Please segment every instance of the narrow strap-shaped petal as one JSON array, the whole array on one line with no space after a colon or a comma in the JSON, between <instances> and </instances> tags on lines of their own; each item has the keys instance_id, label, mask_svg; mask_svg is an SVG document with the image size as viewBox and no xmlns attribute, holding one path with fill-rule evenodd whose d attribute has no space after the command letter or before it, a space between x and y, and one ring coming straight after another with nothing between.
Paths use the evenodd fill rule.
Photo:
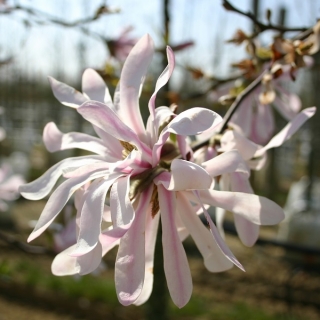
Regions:
<instances>
[{"instance_id":1,"label":"narrow strap-shaped petal","mask_svg":"<svg viewBox=\"0 0 320 320\"><path fill-rule=\"evenodd\" d=\"M89 252L83 256L77 257L77 264L79 267L79 273L80 275L84 275L88 274L92 272L98 268L101 262L102 256L102 247L99 241L94 248L94 249Z\"/></svg>"},{"instance_id":2,"label":"narrow strap-shaped petal","mask_svg":"<svg viewBox=\"0 0 320 320\"><path fill-rule=\"evenodd\" d=\"M257 240L259 236L259 232L260 228L259 225L253 223L245 218L241 216L236 214L234 217L235 226L240 239L244 245L250 247L254 245ZM231 173L230 176L231 191L236 192L243 192L247 193L252 194L254 193L247 176L240 173Z\"/></svg>"},{"instance_id":3,"label":"narrow strap-shaped petal","mask_svg":"<svg viewBox=\"0 0 320 320\"><path fill-rule=\"evenodd\" d=\"M316 110L316 108L314 107L310 107L305 109L295 116L295 118L284 127L277 135L273 137L267 145L260 149L255 153L255 157L258 157L263 155L268 149L280 146L284 142L290 138L304 123L315 114Z\"/></svg>"},{"instance_id":4,"label":"narrow strap-shaped petal","mask_svg":"<svg viewBox=\"0 0 320 320\"><path fill-rule=\"evenodd\" d=\"M128 142L134 145L146 156L151 155L151 151L149 147L142 142L135 132L126 125L117 115L114 111L107 106L102 103L95 101L89 101L80 106L77 110L83 117L94 125L103 130L112 136L122 141Z\"/></svg>"},{"instance_id":5,"label":"narrow strap-shaped petal","mask_svg":"<svg viewBox=\"0 0 320 320\"><path fill-rule=\"evenodd\" d=\"M74 245L70 247L59 253L54 259L51 266L51 270L54 275L58 276L62 276L78 274L80 269L79 265L77 265L77 258L75 257L71 257L70 254L74 249L76 245Z\"/></svg>"},{"instance_id":6,"label":"narrow strap-shaped petal","mask_svg":"<svg viewBox=\"0 0 320 320\"><path fill-rule=\"evenodd\" d=\"M94 100L98 101L103 102L111 107L113 105L111 97L108 89L104 81L100 75L94 70L90 68L89 68L84 71L82 78L82 90L83 94L87 96L89 100Z\"/></svg>"},{"instance_id":7,"label":"narrow strap-shaped petal","mask_svg":"<svg viewBox=\"0 0 320 320\"><path fill-rule=\"evenodd\" d=\"M275 128L274 120L274 116L271 109L270 105L265 105L258 103L258 106L255 114L254 115L254 119L253 121L251 130L250 139L256 143L264 145L271 137L274 132Z\"/></svg>"},{"instance_id":8,"label":"narrow strap-shaped petal","mask_svg":"<svg viewBox=\"0 0 320 320\"><path fill-rule=\"evenodd\" d=\"M155 102L156 96L159 90L167 83L171 76L174 69L175 63L175 59L174 54L172 50L168 45L166 51L167 54L168 64L159 77L156 83L155 90L150 99L148 105L150 113L151 118L154 119L155 117Z\"/></svg>"},{"instance_id":9,"label":"narrow strap-shaped petal","mask_svg":"<svg viewBox=\"0 0 320 320\"><path fill-rule=\"evenodd\" d=\"M44 129L43 136L43 140L46 147L49 152L53 152L70 149L77 148L89 151L95 153L99 155L104 156L105 160L110 162L118 160L119 158L114 157L112 150L110 150L104 145L102 140L98 138L82 133L72 132L64 134L58 129L55 123L49 122Z\"/></svg>"},{"instance_id":10,"label":"narrow strap-shaped petal","mask_svg":"<svg viewBox=\"0 0 320 320\"><path fill-rule=\"evenodd\" d=\"M243 267L233 254L230 249L224 241L218 231L209 214L205 208L202 203L202 199L200 198L199 191L193 191L193 192L202 206L203 212L206 218L212 234L218 246L224 255L234 264L239 268L244 271L245 271Z\"/></svg>"},{"instance_id":11,"label":"narrow strap-shaped petal","mask_svg":"<svg viewBox=\"0 0 320 320\"><path fill-rule=\"evenodd\" d=\"M102 216L103 214L106 195L109 189L114 182L119 176L114 174L105 179L98 179L92 182L87 191L86 196L81 212L79 228L79 234L77 242L77 246L75 250L72 254L72 256L81 256L94 249L93 248L97 245L101 231Z\"/></svg>"},{"instance_id":12,"label":"narrow strap-shaped petal","mask_svg":"<svg viewBox=\"0 0 320 320\"><path fill-rule=\"evenodd\" d=\"M157 235L159 220L160 215L158 214L154 217L152 217L150 206L147 212L146 221L145 247L145 275L143 287L141 293L138 298L134 303L136 305L140 305L146 302L149 298L151 294L153 287L153 283L154 275L153 271L154 259L154 252Z\"/></svg>"},{"instance_id":13,"label":"narrow strap-shaped petal","mask_svg":"<svg viewBox=\"0 0 320 320\"><path fill-rule=\"evenodd\" d=\"M240 127L241 127L244 132L245 136L249 136L251 129L252 124L253 108L253 100L258 90L255 90L245 98L239 107L234 114L231 119L231 122L236 124Z\"/></svg>"},{"instance_id":14,"label":"narrow strap-shaped petal","mask_svg":"<svg viewBox=\"0 0 320 320\"><path fill-rule=\"evenodd\" d=\"M246 193L234 192L211 190L200 190L199 193L203 202L210 205L220 207L239 215L258 225L272 225L277 224L284 219L284 213L282 208L274 202L264 197Z\"/></svg>"},{"instance_id":15,"label":"narrow strap-shaped petal","mask_svg":"<svg viewBox=\"0 0 320 320\"><path fill-rule=\"evenodd\" d=\"M34 239L40 235L52 222L55 218L60 212L70 198L74 192L87 182L94 179L107 175L109 173L106 171L100 171L92 173L91 172L85 175L67 180L60 185L52 194L46 204L36 225L33 231L28 238L28 243Z\"/></svg>"},{"instance_id":16,"label":"narrow strap-shaped petal","mask_svg":"<svg viewBox=\"0 0 320 320\"><path fill-rule=\"evenodd\" d=\"M126 175L128 176L121 177L114 183L111 189L110 198L111 215L114 227L121 226L128 224L132 220L134 216L134 210L131 202L129 198L130 184L130 175Z\"/></svg>"},{"instance_id":17,"label":"narrow strap-shaped petal","mask_svg":"<svg viewBox=\"0 0 320 320\"><path fill-rule=\"evenodd\" d=\"M211 177L215 177L226 173L235 172L241 172L245 173L249 175L249 170L245 162L237 150L230 150L219 155L210 160L203 163L202 164L205 170L209 173Z\"/></svg>"},{"instance_id":18,"label":"narrow strap-shaped petal","mask_svg":"<svg viewBox=\"0 0 320 320\"><path fill-rule=\"evenodd\" d=\"M93 127L98 136L101 138L104 144L104 145L108 146L108 149L112 151L113 156L117 158L117 159L121 159L122 157L122 152L123 148L118 139L117 139L100 128L97 127L93 125Z\"/></svg>"},{"instance_id":19,"label":"narrow strap-shaped petal","mask_svg":"<svg viewBox=\"0 0 320 320\"><path fill-rule=\"evenodd\" d=\"M76 245L71 246L57 255L54 259L51 266L51 270L54 275L59 276L73 275L77 274L84 275L90 273L98 268L101 262L102 254L102 248L100 243L95 247L96 248L84 256L80 257L74 257L70 255L74 250Z\"/></svg>"},{"instance_id":20,"label":"narrow strap-shaped petal","mask_svg":"<svg viewBox=\"0 0 320 320\"><path fill-rule=\"evenodd\" d=\"M240 239L243 244L248 247L252 247L256 242L259 236L260 226L256 224L255 224L239 215L234 215L234 221L237 232Z\"/></svg>"},{"instance_id":21,"label":"narrow strap-shaped petal","mask_svg":"<svg viewBox=\"0 0 320 320\"><path fill-rule=\"evenodd\" d=\"M88 100L83 94L71 87L63 83L58 81L52 77L48 77L54 96L64 105L69 106L67 107L77 108L83 103Z\"/></svg>"},{"instance_id":22,"label":"narrow strap-shaped petal","mask_svg":"<svg viewBox=\"0 0 320 320\"><path fill-rule=\"evenodd\" d=\"M274 101L273 104L273 105L278 112L282 115L285 120L290 121L295 117L296 114L297 113L292 110L291 109L289 105L283 101L282 100L279 96L276 96Z\"/></svg>"},{"instance_id":23,"label":"narrow strap-shaped petal","mask_svg":"<svg viewBox=\"0 0 320 320\"><path fill-rule=\"evenodd\" d=\"M193 287L191 275L189 266L185 251L179 238L175 224L176 204L176 196L175 192L167 191L162 185L158 185L158 190L162 228L162 240L164 260L164 267L167 283L171 298L176 305L181 308L187 304L191 296Z\"/></svg>"},{"instance_id":24,"label":"narrow strap-shaped petal","mask_svg":"<svg viewBox=\"0 0 320 320\"><path fill-rule=\"evenodd\" d=\"M168 190L177 191L181 190L198 189L206 189L210 188L212 182L212 178L210 176L203 168L196 164L191 162L179 159L174 159L171 164L171 169L170 183L168 180L164 180L165 175L159 175L159 178L155 180L156 184L160 183Z\"/></svg>"},{"instance_id":25,"label":"narrow strap-shaped petal","mask_svg":"<svg viewBox=\"0 0 320 320\"><path fill-rule=\"evenodd\" d=\"M72 168L71 169L73 170L69 171L68 169L64 170L63 175L63 177L68 178L73 178L78 177L87 173L95 171L99 169L102 170L106 170L110 169L110 163L103 161L102 162L98 162L85 165L82 166L76 169Z\"/></svg>"},{"instance_id":26,"label":"narrow strap-shaped petal","mask_svg":"<svg viewBox=\"0 0 320 320\"><path fill-rule=\"evenodd\" d=\"M142 290L145 273L145 226L146 212L150 201L153 188L151 186L141 194L135 218L130 228L121 239L115 265L115 282L118 298L121 304L126 305L132 304L139 296Z\"/></svg>"},{"instance_id":27,"label":"narrow strap-shaped petal","mask_svg":"<svg viewBox=\"0 0 320 320\"><path fill-rule=\"evenodd\" d=\"M148 142L149 145L152 146L157 142L160 132L159 131L161 127L165 122L170 120L170 118L174 118L176 116L169 107L161 106L155 109L155 115L153 119L150 115L147 121L147 133L149 141Z\"/></svg>"},{"instance_id":28,"label":"narrow strap-shaped petal","mask_svg":"<svg viewBox=\"0 0 320 320\"><path fill-rule=\"evenodd\" d=\"M204 225L200 219L195 213L193 208L188 199L185 198L182 193L177 192L177 210L182 220L186 227L189 231L194 241L202 255L204 260L204 263L207 269L212 272L219 272L224 271L230 269L233 265L233 263L227 259L218 246L215 241L210 232Z\"/></svg>"},{"instance_id":29,"label":"narrow strap-shaped petal","mask_svg":"<svg viewBox=\"0 0 320 320\"><path fill-rule=\"evenodd\" d=\"M159 161L162 147L168 138L171 132L172 133L185 136L192 135L196 135L221 122L221 117L213 111L207 109L201 108L193 108L183 112L174 118L168 125L161 133L157 142L153 147L152 154L152 162L155 166Z\"/></svg>"},{"instance_id":30,"label":"narrow strap-shaped petal","mask_svg":"<svg viewBox=\"0 0 320 320\"><path fill-rule=\"evenodd\" d=\"M153 57L154 49L153 41L149 35L144 35L136 44L131 51L126 60L123 67L120 78L120 107L118 111L119 117L131 128L135 131L141 140L146 139L145 130L140 111L139 104L139 96L140 86L147 72L148 67Z\"/></svg>"},{"instance_id":31,"label":"narrow strap-shaped petal","mask_svg":"<svg viewBox=\"0 0 320 320\"><path fill-rule=\"evenodd\" d=\"M259 147L259 145L258 145L247 138L242 134L241 134L234 130L227 130L223 135L221 139L221 149L218 151L229 151L233 149L236 149L241 155L244 160L246 160L251 159Z\"/></svg>"},{"instance_id":32,"label":"narrow strap-shaped petal","mask_svg":"<svg viewBox=\"0 0 320 320\"><path fill-rule=\"evenodd\" d=\"M82 166L95 163L102 162L103 158L96 156L85 156L81 157L68 158L61 161L46 171L42 176L35 180L27 184L21 185L19 189L21 195L27 199L32 200L38 200L43 198L49 194L55 184L62 174L66 169L75 169Z\"/></svg>"},{"instance_id":33,"label":"narrow strap-shaped petal","mask_svg":"<svg viewBox=\"0 0 320 320\"><path fill-rule=\"evenodd\" d=\"M189 138L184 136L178 135L177 134L177 139L178 147L180 151L181 155L184 160L193 161L194 159L193 155L193 151L191 147L191 142Z\"/></svg>"}]
</instances>

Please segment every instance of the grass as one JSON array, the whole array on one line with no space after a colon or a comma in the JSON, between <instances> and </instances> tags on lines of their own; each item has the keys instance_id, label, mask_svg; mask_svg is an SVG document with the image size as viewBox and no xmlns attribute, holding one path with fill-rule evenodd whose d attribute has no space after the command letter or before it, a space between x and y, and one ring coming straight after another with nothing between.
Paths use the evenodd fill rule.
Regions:
<instances>
[{"instance_id":1,"label":"grass","mask_svg":"<svg viewBox=\"0 0 320 320\"><path fill-rule=\"evenodd\" d=\"M5 259L0 262L0 279L7 281L15 281L30 287L59 294L63 297L76 299L79 298L84 298L90 301L98 301L107 304L109 308L117 309L122 308L119 303L116 295L113 277L108 276L96 276L88 275L81 277L57 277L50 274L48 263L42 264L37 262L36 259L26 259L22 256L14 259ZM170 301L170 316L172 319L195 320L295 320L302 320L302 318L294 317L288 314L272 314L258 307L253 307L243 302L216 302L206 296L199 296L194 293L189 303L184 308L179 309ZM142 309L138 310L143 312Z\"/></svg>"}]
</instances>

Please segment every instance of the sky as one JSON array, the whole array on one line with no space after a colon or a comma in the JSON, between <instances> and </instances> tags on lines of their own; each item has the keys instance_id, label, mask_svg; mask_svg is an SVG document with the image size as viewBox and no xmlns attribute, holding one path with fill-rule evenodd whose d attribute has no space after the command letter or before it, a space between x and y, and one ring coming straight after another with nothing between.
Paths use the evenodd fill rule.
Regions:
<instances>
[{"instance_id":1,"label":"sky","mask_svg":"<svg viewBox=\"0 0 320 320\"><path fill-rule=\"evenodd\" d=\"M59 76L69 79L79 76L81 71L86 67L101 68L110 55L104 45L100 41L84 35L77 30L50 24L39 25L33 24L31 28L26 29L20 20L31 21L26 14L18 12L9 16L0 15L0 59L13 54L20 68L41 77L48 75ZM201 68L210 74L225 76L231 71L230 64L246 56L243 47L236 47L231 44L226 44L225 40L230 39L238 27L249 32L252 26L249 20L234 13L226 12L222 5L220 0L171 0L170 9L171 20L170 29L170 38L173 45L186 41L193 40L195 45L181 53L177 53L176 58L177 63L183 65L190 65ZM112 0L106 1L92 0L8 0L8 4L19 4L36 9L66 21L72 21L86 17L92 16L96 9L103 3L112 8L121 8L121 13L103 16L99 20L86 25L87 28L108 38L116 38L125 26L134 26L132 36L138 38L147 33L151 35L158 47L162 44L161 36L163 28L162 19L162 0ZM260 16L263 21L266 8L272 9L273 13L272 20L277 23L277 16L281 7L287 7L287 17L286 22L288 26L310 26L315 23L317 16L320 17L320 0L260 0ZM252 0L230 0L234 5L245 11L250 10ZM270 43L272 34L267 32L260 40L265 44Z\"/></svg>"}]
</instances>

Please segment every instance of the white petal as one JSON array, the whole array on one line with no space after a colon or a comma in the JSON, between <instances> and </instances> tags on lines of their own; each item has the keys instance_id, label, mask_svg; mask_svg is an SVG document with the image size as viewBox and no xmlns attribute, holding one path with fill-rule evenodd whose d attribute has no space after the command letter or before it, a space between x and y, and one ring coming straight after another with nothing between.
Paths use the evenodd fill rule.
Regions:
<instances>
[{"instance_id":1,"label":"white petal","mask_svg":"<svg viewBox=\"0 0 320 320\"><path fill-rule=\"evenodd\" d=\"M232 150L223 153L206 162L202 163L202 165L207 172L212 176L210 177L215 177L226 173L235 172L241 172L245 173L249 175L249 170L245 162L237 150Z\"/></svg>"},{"instance_id":2,"label":"white petal","mask_svg":"<svg viewBox=\"0 0 320 320\"><path fill-rule=\"evenodd\" d=\"M33 231L29 237L27 242L31 241L40 235L52 222L55 218L60 212L70 198L74 192L87 182L106 175L109 173L102 170L94 173L89 173L85 175L75 178L70 179L62 183L52 194L46 204L36 225Z\"/></svg>"},{"instance_id":3,"label":"white petal","mask_svg":"<svg viewBox=\"0 0 320 320\"><path fill-rule=\"evenodd\" d=\"M115 281L118 298L121 304L126 305L132 304L139 296L142 290L145 273L145 225L146 213L151 197L153 188L151 186L140 198L135 218L130 228L121 240L115 264Z\"/></svg>"},{"instance_id":4,"label":"white petal","mask_svg":"<svg viewBox=\"0 0 320 320\"><path fill-rule=\"evenodd\" d=\"M96 156L84 156L82 157L68 158L61 161L55 165L45 172L42 176L30 183L23 185L19 188L21 195L27 199L32 200L38 200L43 198L49 194L52 189L59 178L66 169L73 169L86 165L101 162L103 158Z\"/></svg>"},{"instance_id":5,"label":"white petal","mask_svg":"<svg viewBox=\"0 0 320 320\"><path fill-rule=\"evenodd\" d=\"M230 269L233 265L233 263L227 259L215 242L210 232L204 225L194 211L194 210L190 203L181 193L177 193L177 209L182 220L185 225L189 231L191 235L203 257L205 266L209 271L214 272L219 272L224 271Z\"/></svg>"},{"instance_id":6,"label":"white petal","mask_svg":"<svg viewBox=\"0 0 320 320\"><path fill-rule=\"evenodd\" d=\"M87 100L87 98L83 96L83 94L71 87L63 83L58 81L52 77L48 77L54 96L64 105L74 108L78 108L81 104Z\"/></svg>"},{"instance_id":7,"label":"white petal","mask_svg":"<svg viewBox=\"0 0 320 320\"><path fill-rule=\"evenodd\" d=\"M187 304L191 296L193 287L191 275L189 266L185 251L179 238L176 227L175 222L176 207L175 206L175 193L168 191L161 185L158 185L158 190L162 228L162 238L164 261L164 269L171 298L176 305L180 308Z\"/></svg>"},{"instance_id":8,"label":"white petal","mask_svg":"<svg viewBox=\"0 0 320 320\"><path fill-rule=\"evenodd\" d=\"M137 133L140 139L145 139L145 130L141 115L138 101L139 97L140 86L146 73L153 56L154 48L153 41L149 35L144 35L136 44L131 51L124 64L120 78L120 107L118 111L119 117L131 128Z\"/></svg>"},{"instance_id":9,"label":"white petal","mask_svg":"<svg viewBox=\"0 0 320 320\"><path fill-rule=\"evenodd\" d=\"M316 110L316 108L314 107L310 107L305 109L295 116L296 117L283 128L277 135L273 137L267 145L260 149L255 153L255 157L259 157L263 155L268 149L280 146L284 142L290 138L304 123L315 114Z\"/></svg>"}]
</instances>

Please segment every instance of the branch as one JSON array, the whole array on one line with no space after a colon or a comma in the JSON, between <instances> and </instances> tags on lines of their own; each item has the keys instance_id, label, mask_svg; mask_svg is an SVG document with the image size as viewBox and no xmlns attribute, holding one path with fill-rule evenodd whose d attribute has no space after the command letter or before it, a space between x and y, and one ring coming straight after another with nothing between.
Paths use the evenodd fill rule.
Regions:
<instances>
[{"instance_id":1,"label":"branch","mask_svg":"<svg viewBox=\"0 0 320 320\"><path fill-rule=\"evenodd\" d=\"M260 85L264 75L270 71L269 68L262 73L245 89L238 95L228 110L223 120L221 129L220 129L219 133L222 134L223 132L227 127L228 123L235 112L246 97L256 88Z\"/></svg>"},{"instance_id":2,"label":"branch","mask_svg":"<svg viewBox=\"0 0 320 320\"><path fill-rule=\"evenodd\" d=\"M259 33L268 30L273 30L278 31L282 33L289 32L302 32L307 30L309 28L301 27L291 27L293 28L286 27L279 25L275 25L271 23L265 24L260 21L250 12L245 12L235 7L227 0L223 0L223 5L226 10L232 11L244 16L248 18L257 26L260 31Z\"/></svg>"},{"instance_id":3,"label":"branch","mask_svg":"<svg viewBox=\"0 0 320 320\"><path fill-rule=\"evenodd\" d=\"M17 240L13 237L1 232L0 233L0 240L1 240L9 245L14 247L24 252L34 254L52 254L54 253L46 248L38 246L34 246L26 244Z\"/></svg>"},{"instance_id":4,"label":"branch","mask_svg":"<svg viewBox=\"0 0 320 320\"><path fill-rule=\"evenodd\" d=\"M87 18L81 19L76 20L72 22L68 22L57 18L51 15L41 11L23 6L19 5L14 6L8 8L8 9L0 11L0 14L10 14L15 11L22 11L36 17L40 17L44 18L51 23L57 24L66 27L75 27L84 24L89 23L96 20L102 15L108 13L117 13L118 11L116 10L112 11L107 8L107 7L102 5L98 8L93 16Z\"/></svg>"},{"instance_id":5,"label":"branch","mask_svg":"<svg viewBox=\"0 0 320 320\"><path fill-rule=\"evenodd\" d=\"M227 127L230 120L235 112L241 104L246 97L255 89L260 85L263 78L266 73L269 72L269 68L262 73L247 87L238 95L236 99L230 107L227 112L223 119L221 129L219 130L219 134L222 134ZM195 151L209 144L210 139L208 139L196 144L192 147L192 150Z\"/></svg>"}]
</instances>

